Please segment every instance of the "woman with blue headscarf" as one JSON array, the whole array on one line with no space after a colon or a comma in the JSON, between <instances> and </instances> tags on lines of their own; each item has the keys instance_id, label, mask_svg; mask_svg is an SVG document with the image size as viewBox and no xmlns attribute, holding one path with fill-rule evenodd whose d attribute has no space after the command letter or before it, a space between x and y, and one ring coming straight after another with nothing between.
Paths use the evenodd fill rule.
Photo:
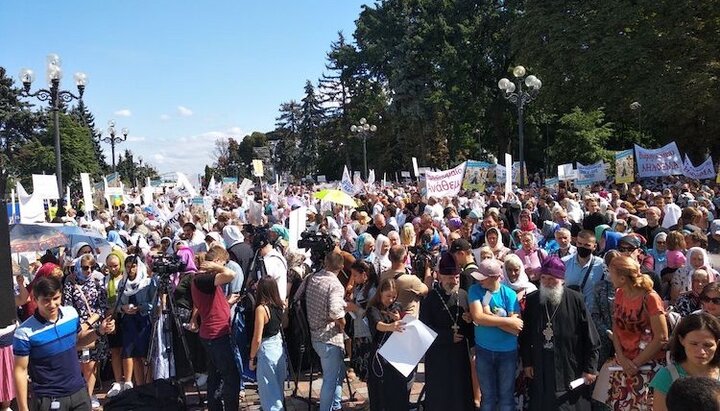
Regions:
<instances>
[{"instance_id":1,"label":"woman with blue headscarf","mask_svg":"<svg viewBox=\"0 0 720 411\"><path fill-rule=\"evenodd\" d=\"M375 242L373 236L367 233L362 233L364 234L359 235L356 241L356 250L354 254L353 254L356 259L366 261L372 265L376 257L374 252Z\"/></svg>"},{"instance_id":2,"label":"woman with blue headscarf","mask_svg":"<svg viewBox=\"0 0 720 411\"><path fill-rule=\"evenodd\" d=\"M117 247L124 251L126 250L126 247L118 231L114 230L110 230L107 234L107 240L113 247Z\"/></svg>"}]
</instances>

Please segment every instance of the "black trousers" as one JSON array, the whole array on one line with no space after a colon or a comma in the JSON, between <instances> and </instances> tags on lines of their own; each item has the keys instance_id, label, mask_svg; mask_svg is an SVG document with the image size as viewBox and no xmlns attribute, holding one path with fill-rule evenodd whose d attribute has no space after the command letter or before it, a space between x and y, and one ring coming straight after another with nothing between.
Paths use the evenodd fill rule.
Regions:
<instances>
[{"instance_id":1,"label":"black trousers","mask_svg":"<svg viewBox=\"0 0 720 411\"><path fill-rule=\"evenodd\" d=\"M29 407L32 411L91 411L91 401L86 387L83 387L82 389L68 396L55 398L47 397L34 398L30 400ZM54 401L59 403L59 408L52 408L52 404Z\"/></svg>"}]
</instances>

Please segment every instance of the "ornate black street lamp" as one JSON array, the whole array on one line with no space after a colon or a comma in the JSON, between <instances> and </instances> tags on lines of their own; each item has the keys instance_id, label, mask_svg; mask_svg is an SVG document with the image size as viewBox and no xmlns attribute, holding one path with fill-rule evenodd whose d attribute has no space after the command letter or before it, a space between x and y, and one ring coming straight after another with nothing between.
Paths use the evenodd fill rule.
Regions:
<instances>
[{"instance_id":1,"label":"ornate black street lamp","mask_svg":"<svg viewBox=\"0 0 720 411\"><path fill-rule=\"evenodd\" d=\"M50 102L50 109L53 113L55 153L56 161L56 176L59 196L57 216L61 217L65 215L64 202L64 188L62 178L62 166L60 142L59 119L59 112L61 108L61 103L66 104L76 100L82 100L87 81L87 77L84 73L80 72L75 73L74 79L78 89L78 96L68 91L60 90L60 81L62 77L62 73L60 57L56 54L50 54L47 58L47 78L49 85L49 89L39 89L34 93L30 93L31 84L34 79L34 74L32 70L26 68L21 70L20 75L20 79L23 85L22 95L28 97L36 97L40 100Z\"/></svg>"},{"instance_id":2,"label":"ornate black street lamp","mask_svg":"<svg viewBox=\"0 0 720 411\"><path fill-rule=\"evenodd\" d=\"M365 177L367 180L368 176L367 153L366 142L371 133L377 132L377 126L369 124L363 116L360 120L358 125L353 125L350 127L350 131L359 135L363 140L363 157Z\"/></svg>"},{"instance_id":3,"label":"ornate black street lamp","mask_svg":"<svg viewBox=\"0 0 720 411\"><path fill-rule=\"evenodd\" d=\"M502 78L498 83L498 87L505 92L504 96L507 100L516 105L518 113L519 150L520 174L520 188L525 186L524 142L524 106L533 100L537 95L543 83L534 75L530 75L526 77L526 69L522 66L518 66L513 69L514 80L510 80L506 78ZM527 90L523 90L523 83L527 86ZM505 172L511 173L512 169Z\"/></svg>"},{"instance_id":4,"label":"ornate black street lamp","mask_svg":"<svg viewBox=\"0 0 720 411\"><path fill-rule=\"evenodd\" d=\"M109 137L101 137L100 140L111 145L112 165L112 172L115 173L116 169L115 146L120 143L126 141L129 132L128 128L123 128L120 134L116 134L115 123L114 119L108 122L108 130Z\"/></svg>"}]
</instances>

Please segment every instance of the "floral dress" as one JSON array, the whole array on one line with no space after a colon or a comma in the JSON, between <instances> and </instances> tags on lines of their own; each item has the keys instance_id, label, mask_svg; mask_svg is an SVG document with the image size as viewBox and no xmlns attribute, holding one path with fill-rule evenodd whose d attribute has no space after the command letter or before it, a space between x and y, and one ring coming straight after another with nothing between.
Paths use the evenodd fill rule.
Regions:
<instances>
[{"instance_id":1,"label":"floral dress","mask_svg":"<svg viewBox=\"0 0 720 411\"><path fill-rule=\"evenodd\" d=\"M106 288L97 275L90 276L87 281L81 283L77 280L75 275L71 274L67 279L63 288L63 305L74 307L78 313L81 323L87 321L92 314L98 314L103 318L108 308ZM90 361L99 361L103 360L107 357L106 342L106 337L103 336L98 338L94 344L90 346ZM78 354L79 358L83 355L79 348Z\"/></svg>"}]
</instances>

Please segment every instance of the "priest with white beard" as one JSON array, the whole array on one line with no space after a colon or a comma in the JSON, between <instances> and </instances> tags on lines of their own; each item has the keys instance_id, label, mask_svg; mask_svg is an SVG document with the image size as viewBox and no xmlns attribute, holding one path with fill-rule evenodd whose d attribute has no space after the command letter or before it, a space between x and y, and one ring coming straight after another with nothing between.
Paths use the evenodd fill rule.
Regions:
<instances>
[{"instance_id":1,"label":"priest with white beard","mask_svg":"<svg viewBox=\"0 0 720 411\"><path fill-rule=\"evenodd\" d=\"M526 307L523 313L524 327L519 337L519 349L525 374L529 379L529 410L590 410L591 387L596 377L600 344L597 332L585 305L583 295L564 286L565 267L561 259L556 256L549 256L542 262L539 292L530 294L527 298Z\"/></svg>"}]
</instances>

